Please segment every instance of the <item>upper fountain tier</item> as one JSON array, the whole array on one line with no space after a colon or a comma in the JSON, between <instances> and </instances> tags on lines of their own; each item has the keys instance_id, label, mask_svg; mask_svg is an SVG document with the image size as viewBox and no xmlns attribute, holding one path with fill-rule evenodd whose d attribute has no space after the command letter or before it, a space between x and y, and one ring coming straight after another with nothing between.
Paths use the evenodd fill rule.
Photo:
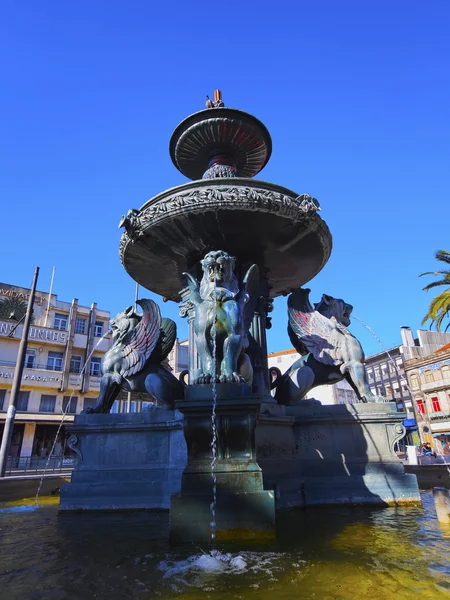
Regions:
<instances>
[{"instance_id":1,"label":"upper fountain tier","mask_svg":"<svg viewBox=\"0 0 450 600\"><path fill-rule=\"evenodd\" d=\"M242 111L224 107L220 92L215 92L215 101L207 100L207 109L189 116L175 129L170 142L170 155L177 168L185 175L195 180L165 191L150 199L139 210L131 209L119 225L125 228L120 244L120 256L125 269L134 280L147 289L172 300L180 300L179 291L185 284L184 272L194 273L205 254L212 250L223 250L236 257L238 267L243 269L253 263L258 264L260 274L266 279L272 298L286 293L306 283L324 267L331 253L331 236L326 223L317 215L318 202L307 194L300 195L279 185L252 179L268 162L272 147L270 135L265 126L256 118Z\"/></svg>"},{"instance_id":2,"label":"upper fountain tier","mask_svg":"<svg viewBox=\"0 0 450 600\"><path fill-rule=\"evenodd\" d=\"M247 113L236 109L221 107L211 107L191 115L179 124L172 135L170 142L170 155L175 166L187 177L193 180L227 176L253 177L262 170L270 158L272 147L271 137L267 129L258 119Z\"/></svg>"}]
</instances>

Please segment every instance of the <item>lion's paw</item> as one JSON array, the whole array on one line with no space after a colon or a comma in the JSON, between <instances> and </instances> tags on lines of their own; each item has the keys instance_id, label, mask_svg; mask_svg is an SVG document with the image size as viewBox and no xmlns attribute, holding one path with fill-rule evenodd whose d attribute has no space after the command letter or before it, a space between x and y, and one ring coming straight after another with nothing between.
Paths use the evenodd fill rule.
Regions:
<instances>
[{"instance_id":1,"label":"lion's paw","mask_svg":"<svg viewBox=\"0 0 450 600\"><path fill-rule=\"evenodd\" d=\"M212 379L212 375L209 373L201 373L194 382L194 384L207 384L211 383Z\"/></svg>"},{"instance_id":2,"label":"lion's paw","mask_svg":"<svg viewBox=\"0 0 450 600\"><path fill-rule=\"evenodd\" d=\"M237 372L233 372L233 373L222 374L219 379L221 383L244 383L245 381L243 377L239 374Z\"/></svg>"}]
</instances>

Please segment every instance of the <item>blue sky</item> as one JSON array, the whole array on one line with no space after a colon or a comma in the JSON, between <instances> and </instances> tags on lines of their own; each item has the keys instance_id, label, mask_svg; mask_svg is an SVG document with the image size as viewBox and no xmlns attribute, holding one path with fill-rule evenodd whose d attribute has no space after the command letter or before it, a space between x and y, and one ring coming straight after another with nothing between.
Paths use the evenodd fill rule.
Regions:
<instances>
[{"instance_id":1,"label":"blue sky","mask_svg":"<svg viewBox=\"0 0 450 600\"><path fill-rule=\"evenodd\" d=\"M432 296L421 290L427 281L418 274L435 268L434 251L450 248L449 232L450 96L450 5L447 0L419 1L407 0L284 2L206 2L94 1L65 2L25 0L19 3L4 2L0 9L0 36L2 91L0 95L1 133L0 185L3 223L0 281L29 287L35 264L41 266L40 290L48 289L53 265L57 266L54 290L64 301L77 297L82 304L96 303L114 314L133 301L134 285L117 258L120 233L117 226L122 214L163 190L186 181L169 160L168 143L173 128L189 114L203 108L205 95L220 87L226 104L252 113L265 123L273 138L273 156L259 177L317 197L333 237L333 254L323 270L310 284L314 301L324 292L353 303L355 314L370 324L388 347L399 344L399 327L406 324L417 330ZM269 351L289 347L286 331L286 299L278 299L269 338ZM361 338L367 354L379 351L378 343L355 321L351 330ZM186 327L173 303L162 305L163 314L177 319L180 337L185 335Z\"/></svg>"}]
</instances>

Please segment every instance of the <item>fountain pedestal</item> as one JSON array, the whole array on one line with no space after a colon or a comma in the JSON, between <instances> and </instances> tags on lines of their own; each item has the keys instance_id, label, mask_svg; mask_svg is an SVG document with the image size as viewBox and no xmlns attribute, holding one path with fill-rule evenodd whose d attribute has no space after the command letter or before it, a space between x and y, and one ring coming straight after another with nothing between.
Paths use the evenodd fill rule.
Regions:
<instances>
[{"instance_id":1,"label":"fountain pedestal","mask_svg":"<svg viewBox=\"0 0 450 600\"><path fill-rule=\"evenodd\" d=\"M184 431L187 447L188 461L182 476L181 493L171 496L170 536L172 541L209 540L213 531L217 540L237 540L271 538L275 532L275 509L273 492L264 490L261 469L256 461L255 428L261 402L260 398L249 394L249 386L236 384L216 384L217 398L216 404L217 458L213 471L216 479L217 493L215 527L211 525L212 517L211 504L214 500L211 455L213 435L212 424L213 396L212 385L198 385L187 388L186 399L177 403L177 409L184 414Z\"/></svg>"},{"instance_id":2,"label":"fountain pedestal","mask_svg":"<svg viewBox=\"0 0 450 600\"><path fill-rule=\"evenodd\" d=\"M176 411L157 408L139 413L101 414L81 414L76 416L74 424L70 426L69 446L78 456L80 462L72 474L71 483L62 488L59 511L136 510L165 509L169 507L170 495L180 489L180 475L186 463L186 448L182 428L182 415Z\"/></svg>"}]
</instances>

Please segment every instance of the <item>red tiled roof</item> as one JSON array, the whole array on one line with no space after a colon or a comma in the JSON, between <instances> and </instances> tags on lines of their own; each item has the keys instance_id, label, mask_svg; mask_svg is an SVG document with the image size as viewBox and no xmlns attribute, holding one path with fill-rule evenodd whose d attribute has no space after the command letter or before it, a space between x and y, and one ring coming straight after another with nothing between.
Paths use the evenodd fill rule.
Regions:
<instances>
[{"instance_id":1,"label":"red tiled roof","mask_svg":"<svg viewBox=\"0 0 450 600\"><path fill-rule=\"evenodd\" d=\"M444 352L448 350L450 350L450 343L435 351L435 353L439 353Z\"/></svg>"},{"instance_id":2,"label":"red tiled roof","mask_svg":"<svg viewBox=\"0 0 450 600\"><path fill-rule=\"evenodd\" d=\"M281 355L286 355L290 354L297 353L297 350L295 349L288 349L290 350L285 350L274 352L268 354L268 357L280 356Z\"/></svg>"}]
</instances>

